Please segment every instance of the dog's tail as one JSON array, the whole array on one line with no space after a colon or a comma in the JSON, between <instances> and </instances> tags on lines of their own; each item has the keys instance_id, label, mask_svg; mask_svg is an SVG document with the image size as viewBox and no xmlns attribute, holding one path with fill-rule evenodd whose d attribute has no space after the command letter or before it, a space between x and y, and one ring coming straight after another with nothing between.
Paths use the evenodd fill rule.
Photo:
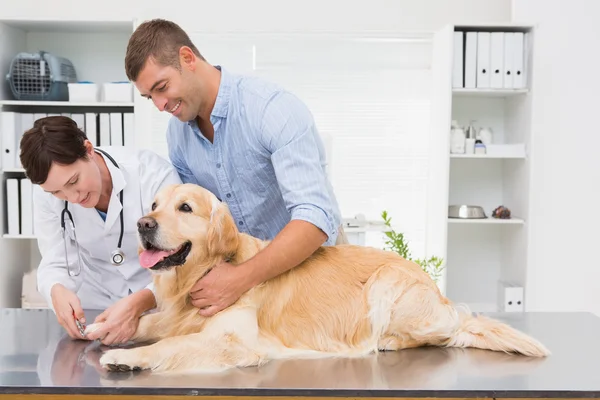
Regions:
<instances>
[{"instance_id":1,"label":"dog's tail","mask_svg":"<svg viewBox=\"0 0 600 400\"><path fill-rule=\"evenodd\" d=\"M460 313L459 317L460 321L458 327L445 345L449 347L469 348L468 347L511 353L515 353L533 357L544 357L550 355L550 351L542 344L532 337L506 324L491 318L480 315L476 316L470 313Z\"/></svg>"}]
</instances>

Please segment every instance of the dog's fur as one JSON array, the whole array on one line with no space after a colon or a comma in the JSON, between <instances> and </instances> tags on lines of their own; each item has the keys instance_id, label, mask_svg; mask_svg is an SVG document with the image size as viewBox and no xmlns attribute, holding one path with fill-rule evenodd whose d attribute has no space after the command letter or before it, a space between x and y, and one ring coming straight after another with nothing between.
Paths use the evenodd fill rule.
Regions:
<instances>
[{"instance_id":1,"label":"dog's fur","mask_svg":"<svg viewBox=\"0 0 600 400\"><path fill-rule=\"evenodd\" d=\"M402 258L396 253L356 245L323 246L297 267L248 291L234 304L210 318L201 317L189 298L190 288L213 266L225 258L235 265L248 260L269 243L238 231L226 205L208 191L196 185L185 184L169 186L158 193L153 211L141 220L156 222L153 234L140 233L140 253L149 242L155 247L166 249L178 249L186 242L191 243L191 248L182 264L154 272L154 280L159 311L142 316L133 340L137 342L151 341L156 343L128 349L111 349L101 357L100 364L109 370L150 369L154 371L201 372L217 371L233 367L261 365L271 359L327 357L356 357L383 350L393 351L421 346L470 347L538 357L548 356L549 352L541 343L505 324L489 318L461 311L441 294L436 284L418 265ZM98 325L90 325L87 330L94 330Z\"/></svg>"}]
</instances>

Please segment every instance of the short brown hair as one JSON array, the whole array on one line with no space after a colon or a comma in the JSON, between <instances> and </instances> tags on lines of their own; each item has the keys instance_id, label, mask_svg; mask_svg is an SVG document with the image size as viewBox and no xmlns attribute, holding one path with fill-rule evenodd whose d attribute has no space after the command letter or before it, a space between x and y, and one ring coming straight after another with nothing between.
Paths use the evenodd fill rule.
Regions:
<instances>
[{"instance_id":1,"label":"short brown hair","mask_svg":"<svg viewBox=\"0 0 600 400\"><path fill-rule=\"evenodd\" d=\"M160 65L165 66L171 66L180 71L181 66L179 62L179 51L181 47L186 46L190 48L199 58L204 59L185 31L176 23L162 19L154 19L152 20L143 22L134 32L129 40L126 52L125 61L125 68L128 79L134 82L136 81L147 60L151 58Z\"/></svg>"},{"instance_id":2,"label":"short brown hair","mask_svg":"<svg viewBox=\"0 0 600 400\"><path fill-rule=\"evenodd\" d=\"M34 184L43 184L46 180L53 162L62 165L69 165L80 159L87 159L87 154L85 143L87 136L77 125L73 119L63 116L51 116L36 120L33 127L24 133L20 143L21 150L20 159L26 175Z\"/></svg>"}]
</instances>

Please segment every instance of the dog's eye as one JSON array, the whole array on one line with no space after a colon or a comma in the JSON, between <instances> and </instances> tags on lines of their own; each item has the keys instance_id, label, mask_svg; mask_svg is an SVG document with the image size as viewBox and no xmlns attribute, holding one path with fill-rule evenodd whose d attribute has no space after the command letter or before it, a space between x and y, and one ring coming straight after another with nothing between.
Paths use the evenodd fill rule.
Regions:
<instances>
[{"instance_id":1,"label":"dog's eye","mask_svg":"<svg viewBox=\"0 0 600 400\"><path fill-rule=\"evenodd\" d=\"M183 212L188 212L186 213L192 212L192 210L190 206L186 203L184 203L180 205L179 210Z\"/></svg>"},{"instance_id":2,"label":"dog's eye","mask_svg":"<svg viewBox=\"0 0 600 400\"><path fill-rule=\"evenodd\" d=\"M152 211L154 211L157 205L156 206L156 202L153 202L152 207L151 206Z\"/></svg>"}]
</instances>

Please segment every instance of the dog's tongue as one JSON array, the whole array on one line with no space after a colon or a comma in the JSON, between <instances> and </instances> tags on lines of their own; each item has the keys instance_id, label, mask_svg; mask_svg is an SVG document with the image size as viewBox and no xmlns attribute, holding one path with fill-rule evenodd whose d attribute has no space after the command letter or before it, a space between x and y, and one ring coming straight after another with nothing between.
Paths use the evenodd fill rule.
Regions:
<instances>
[{"instance_id":1,"label":"dog's tongue","mask_svg":"<svg viewBox=\"0 0 600 400\"><path fill-rule=\"evenodd\" d=\"M151 268L159 262L173 253L174 252L170 252L161 250L144 250L139 257L140 265L144 268Z\"/></svg>"}]
</instances>

